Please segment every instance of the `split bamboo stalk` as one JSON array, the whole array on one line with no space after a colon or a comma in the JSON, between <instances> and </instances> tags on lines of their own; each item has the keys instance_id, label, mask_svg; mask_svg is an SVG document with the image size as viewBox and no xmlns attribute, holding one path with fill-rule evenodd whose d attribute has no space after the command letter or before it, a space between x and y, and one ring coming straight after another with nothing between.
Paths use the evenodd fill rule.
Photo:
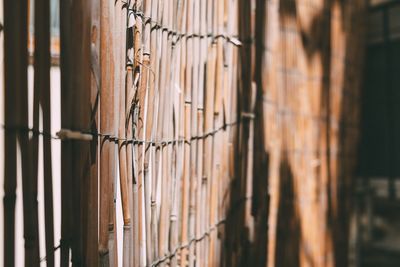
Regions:
<instances>
[{"instance_id":1,"label":"split bamboo stalk","mask_svg":"<svg viewBox=\"0 0 400 267\"><path fill-rule=\"evenodd\" d=\"M100 132L112 134L115 130L114 123L114 95L112 91L114 83L114 69L112 43L112 39L109 38L111 33L110 16L110 6L108 0L104 0L100 2L101 7L100 24L100 48L101 54L100 58L101 62L101 87L100 110ZM113 196L110 190L112 187L114 171L114 147L110 141L103 137L100 144L100 199L99 242L100 266L106 266L113 265L111 251L109 251L109 240L110 236L109 232L110 222L113 223L113 212L111 204Z\"/></svg>"}]
</instances>

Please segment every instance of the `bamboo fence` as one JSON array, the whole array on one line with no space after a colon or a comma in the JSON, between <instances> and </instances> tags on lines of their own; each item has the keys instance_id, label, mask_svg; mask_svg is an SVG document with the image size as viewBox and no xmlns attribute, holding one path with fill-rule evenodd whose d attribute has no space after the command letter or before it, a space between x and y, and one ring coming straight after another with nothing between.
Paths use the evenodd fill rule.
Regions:
<instances>
[{"instance_id":1,"label":"bamboo fence","mask_svg":"<svg viewBox=\"0 0 400 267\"><path fill-rule=\"evenodd\" d=\"M347 266L348 220L351 210L352 178L356 157L355 152L358 136L358 114L363 48L363 19L364 1L279 0L142 0L60 1L61 130L55 134L51 133L50 117L50 65L49 0L35 0L34 92L33 107L28 109L27 80L27 36L28 1L4 1L5 68L4 113L4 266L14 266L15 205L17 142L21 151L26 266L37 266L45 259L48 266L55 266L54 252L60 249L60 266L125 266ZM54 240L54 210L58 204L53 202L51 141L61 141L61 241ZM44 151L45 236L46 256L40 255L38 223L38 150ZM33 126L28 126L28 114L33 114ZM122 209L122 219L116 215Z\"/></svg>"}]
</instances>

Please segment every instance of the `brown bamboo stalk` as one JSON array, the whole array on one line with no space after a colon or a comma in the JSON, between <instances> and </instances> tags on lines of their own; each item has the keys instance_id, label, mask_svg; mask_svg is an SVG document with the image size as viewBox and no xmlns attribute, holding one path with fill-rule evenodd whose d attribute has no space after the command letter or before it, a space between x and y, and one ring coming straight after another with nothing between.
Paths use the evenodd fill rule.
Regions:
<instances>
[{"instance_id":1,"label":"brown bamboo stalk","mask_svg":"<svg viewBox=\"0 0 400 267\"><path fill-rule=\"evenodd\" d=\"M169 211L168 180L167 170L168 160L167 148L161 146L161 154L160 156L162 160L161 167L161 172L159 177L161 186L164 190L161 191L160 215L159 224L159 256L161 257L167 255L168 251L168 241L167 236L169 225L168 215ZM163 31L162 35L160 72L160 81L159 85L160 93L160 100L162 104L160 107L160 111L162 114L162 119L159 115L160 120L159 121L160 125L158 128L158 136L157 140L161 140L163 138L167 139L168 113L167 115L168 105L168 96L166 84L168 70L167 59L167 42L168 32ZM161 24L167 25L169 14L169 6L167 2L165 2L162 11ZM164 262L160 265L163 266Z\"/></svg>"},{"instance_id":2,"label":"brown bamboo stalk","mask_svg":"<svg viewBox=\"0 0 400 267\"><path fill-rule=\"evenodd\" d=\"M191 161L193 165L197 160L197 166L192 166L191 191L191 209L192 211L190 215L190 238L199 238L203 235L204 222L205 218L203 217L204 211L202 196L201 194L202 188L202 181L203 175L202 171L203 153L203 139L198 140L193 142L192 148ZM207 39L204 37L199 40L200 44L196 47L199 54L197 65L198 78L193 82L199 85L196 90L197 98L197 104L193 107L192 128L193 132L191 133L192 137L196 135L201 136L203 133L203 126L204 121L203 116L203 110L205 79L203 78L205 75L207 44ZM200 3L196 17L196 29L202 37L207 35L206 11L206 0L200 1ZM200 241L190 247L189 266L199 265L203 265L202 245L205 241ZM194 259L194 252L196 255L196 259Z\"/></svg>"},{"instance_id":3,"label":"brown bamboo stalk","mask_svg":"<svg viewBox=\"0 0 400 267\"><path fill-rule=\"evenodd\" d=\"M80 22L79 24L73 23L71 24L73 31L79 42L72 41L71 50L73 60L72 79L71 84L76 92L72 97L73 101L69 111L72 115L73 119L71 126L72 129L87 129L90 124L90 117L91 113L90 108L90 60L91 56L90 27L91 8L88 2L73 1L71 9L74 13L74 19ZM86 216L88 208L87 203L87 184L89 172L89 143L84 141L72 141L73 163L73 175L70 181L73 192L70 196L72 199L72 206L73 214L71 227L73 230L71 247L72 251L71 261L73 266L79 265L85 262L84 247L84 241L86 238L86 233L84 229L88 223Z\"/></svg>"},{"instance_id":4,"label":"brown bamboo stalk","mask_svg":"<svg viewBox=\"0 0 400 267\"><path fill-rule=\"evenodd\" d=\"M132 109L132 105L136 89L134 85L138 77L133 68L135 59L134 54L134 27L135 17L132 12L134 1L130 1L128 6L127 31L127 57L125 98L126 102L125 107L126 108L125 115L125 127L126 137L129 141L133 138ZM131 248L130 257L131 266L138 267L138 261L137 238L137 234L135 231L137 223L137 217L135 216L133 204L133 142L126 142L126 155L127 173L128 193L130 206L131 222L131 229L130 244Z\"/></svg>"},{"instance_id":5,"label":"brown bamboo stalk","mask_svg":"<svg viewBox=\"0 0 400 267\"><path fill-rule=\"evenodd\" d=\"M145 20L144 23L143 45L143 71L146 74L141 78L146 80L145 89L146 94L144 103L145 107L143 137L144 140L151 140L151 130L153 117L154 97L154 90L150 91L150 80L155 77L152 76L150 63L151 57L150 45L151 31L151 24L149 20ZM146 265L150 264L152 259L151 232L151 181L149 169L150 152L148 145L143 145L143 166L144 188L144 206L145 224L146 258L145 266ZM144 11L145 17L150 17L152 9L152 0L146 0L144 3Z\"/></svg>"},{"instance_id":6,"label":"brown bamboo stalk","mask_svg":"<svg viewBox=\"0 0 400 267\"><path fill-rule=\"evenodd\" d=\"M98 206L99 208L98 193L99 180L98 173L98 155L99 153L98 138L94 138L90 145L90 177L88 178L87 189L87 225L85 229L86 235L87 235L84 254L86 259L85 264L87 266L99 266L99 255L98 248L99 240L98 233L99 227ZM99 123L99 110L98 106L99 102L100 78L100 71L99 52L100 42L99 38L100 14L100 7L97 3L93 2L91 4L91 50L92 57L91 62L92 66L91 87L91 115L90 128L92 131L96 131Z\"/></svg>"},{"instance_id":7,"label":"brown bamboo stalk","mask_svg":"<svg viewBox=\"0 0 400 267\"><path fill-rule=\"evenodd\" d=\"M193 28L194 24L194 20L193 16L194 12L194 0L188 0L186 7L186 33L187 35L185 39L186 43L185 42L186 51L185 60L186 58L185 65L186 70L185 75L185 79L184 92L186 113L185 116L185 122L187 121L191 124L185 127L191 129L193 124L192 119L192 115L187 114L189 113L192 114L192 89L194 84L193 81L193 46L194 38L189 37L194 34ZM190 184L190 192L193 192L194 186L192 180L195 176L195 166L194 162L195 156L195 144L191 143L189 148L190 152L190 160L187 160L188 176L184 178L185 182ZM182 242L187 239L186 218L186 214L183 215L184 223L182 230ZM186 251L182 251L182 263L181 267L185 263ZM194 256L189 254L189 266L191 261L193 261ZM189 135L190 137L194 134L190 130L185 136ZM194 216L189 214L189 221L191 220L190 216ZM185 199L185 210L187 203ZM190 115L190 118L186 117ZM194 224L194 220L192 219L192 220Z\"/></svg>"},{"instance_id":8,"label":"brown bamboo stalk","mask_svg":"<svg viewBox=\"0 0 400 267\"><path fill-rule=\"evenodd\" d=\"M25 262L26 266L39 266L39 250L38 227L37 178L37 165L38 141L38 136L34 135L30 141L28 131L18 131L18 141L20 146L22 175L23 196L23 200L25 252ZM18 61L16 68L16 78L22 80L15 89L18 97L16 105L17 113L17 126L28 128L28 118L29 114L28 105L27 68L27 61L28 15L28 7L29 3L27 0L26 3L19 3L24 7L18 7L14 10L10 7L16 20L18 33L15 40L17 46L16 50L20 53L15 60ZM38 128L38 119L39 91L36 84L34 94L33 109L34 127Z\"/></svg>"},{"instance_id":9,"label":"brown bamboo stalk","mask_svg":"<svg viewBox=\"0 0 400 267\"><path fill-rule=\"evenodd\" d=\"M112 91L113 85L114 66L112 58L113 54L112 45L112 39L109 38L111 33L110 18L110 10L109 1L104 0L99 4L101 5L100 22L101 26L100 37L100 45L101 53L100 57L101 63L101 82L100 115L100 132L105 133L113 133L115 128L113 124L114 112L113 105L114 99ZM100 221L99 240L100 266L108 266L114 262L110 260L113 255L109 254L114 252L109 251L109 227L110 221L113 223L112 211L110 203L113 197L110 191L113 181L113 177L114 173L113 168L114 153L113 152L114 148L111 142L105 138L102 138L100 145Z\"/></svg>"},{"instance_id":10,"label":"brown bamboo stalk","mask_svg":"<svg viewBox=\"0 0 400 267\"><path fill-rule=\"evenodd\" d=\"M215 79L216 57L216 45L212 44L208 51L207 70L207 81L205 95L205 105L204 124L204 128L205 132L211 132L213 129L214 120L213 119L214 112L215 94ZM204 139L204 160L203 175L205 180L203 183L203 199L207 199L206 212L206 226L202 229L208 229L211 225L211 220L213 215L210 209L212 209L213 201L211 189L213 176L212 178L213 146L213 136L209 136ZM205 264L208 266L210 258L209 259L210 237L205 244L204 253Z\"/></svg>"},{"instance_id":11,"label":"brown bamboo stalk","mask_svg":"<svg viewBox=\"0 0 400 267\"><path fill-rule=\"evenodd\" d=\"M62 128L69 129L71 128L71 115L69 111L69 108L71 104L70 84L71 76L71 62L72 58L71 53L70 35L70 18L71 8L69 2L64 1L60 3L60 24L60 33L61 51L60 56L61 80L61 124ZM62 175L61 180L61 208L62 212L61 225L61 237L60 246L61 253L60 260L61 266L65 267L69 265L69 261L70 255L69 251L71 243L71 233L70 229L71 221L71 198L69 197L70 191L70 180L72 173L71 151L72 152L71 142L66 140L61 143L61 171Z\"/></svg>"},{"instance_id":12,"label":"brown bamboo stalk","mask_svg":"<svg viewBox=\"0 0 400 267\"><path fill-rule=\"evenodd\" d=\"M40 103L42 107L43 121L43 129L46 133L51 131L50 116L50 25L50 5L49 1L35 1L35 58L34 62L35 66L35 82L34 86L35 94L40 93ZM44 184L45 206L45 220L46 258L47 266L54 266L54 252L53 254L54 244L53 215L53 203L51 153L51 140L49 136L44 136L43 144L44 160ZM38 105L35 105L34 109L35 126L38 126L38 115L39 117Z\"/></svg>"},{"instance_id":13,"label":"brown bamboo stalk","mask_svg":"<svg viewBox=\"0 0 400 267\"><path fill-rule=\"evenodd\" d=\"M4 101L5 115L5 123L6 127L14 127L18 125L19 121L19 101L16 96L20 97L21 90L26 90L27 86L26 74L27 58L26 43L27 45L27 17L27 3L16 3L8 1L4 3L4 30L5 40L4 38L5 60L4 64L5 72L5 97ZM15 238L15 206L16 196L15 192L16 188L16 159L17 155L16 146L16 140L17 136L15 131L6 131L5 134L4 173L5 175L4 186L4 262L5 266L14 266L15 262L14 256Z\"/></svg>"},{"instance_id":14,"label":"brown bamboo stalk","mask_svg":"<svg viewBox=\"0 0 400 267\"><path fill-rule=\"evenodd\" d=\"M133 208L133 149L133 145L130 141L126 145L126 155L127 173L128 193L131 213L131 221L132 226L131 235L131 262L134 266L138 266L138 257L137 242L134 240L137 240L137 234L134 227L137 221L135 218L132 218L135 214ZM132 67L128 65L126 72L126 101L125 126L126 136L128 140L133 138L131 111L132 95L135 94L131 91L134 91L134 73Z\"/></svg>"},{"instance_id":15,"label":"brown bamboo stalk","mask_svg":"<svg viewBox=\"0 0 400 267\"><path fill-rule=\"evenodd\" d=\"M146 134L150 140L154 140L156 136L159 101L158 79L159 67L159 49L157 49L158 40L157 39L159 32L158 28L152 28L150 35L150 66L153 71L153 75L150 79L149 84L149 121L147 125L147 132ZM158 180L157 177L158 173L157 169L158 165L158 161L156 157L156 147L151 145L149 148L150 152L148 158L146 158L146 162L148 162L151 173L151 222L150 220L151 228L151 236L149 237L151 240L151 252L149 256L150 262L152 262L158 257L158 239L157 232L158 234L157 215L157 184ZM158 7L161 6L158 1L154 1L152 4L151 16L154 21L158 21ZM150 22L152 27L155 22Z\"/></svg>"},{"instance_id":16,"label":"brown bamboo stalk","mask_svg":"<svg viewBox=\"0 0 400 267\"><path fill-rule=\"evenodd\" d=\"M143 219L142 215L143 193L143 184L142 173L143 169L141 153L141 144L133 144L133 167L133 205L134 227L134 237L135 245L134 247L136 256L135 262L136 266L142 266L144 265L143 261L145 253L145 247L143 235ZM134 64L135 77L138 77L138 82L134 84L135 90L134 103L131 104L131 108L133 112L132 117L133 122L132 123L134 138L142 138L143 118L140 118L140 114L143 114L144 92L141 81L146 82L143 78L142 65L143 58L142 39L142 28L143 22L141 16L135 16L134 35L134 59L133 66ZM135 0L133 8L137 13L142 11L142 0Z\"/></svg>"},{"instance_id":17,"label":"brown bamboo stalk","mask_svg":"<svg viewBox=\"0 0 400 267\"><path fill-rule=\"evenodd\" d=\"M167 255L173 250L169 241L169 236L171 229L171 221L175 219L171 216L172 212L172 204L171 197L173 190L173 181L172 183L173 175L173 147L170 145L166 145L163 150L163 172L165 181L165 185L166 190L163 191L163 195L165 203L165 227L164 231L165 237L164 241L165 255ZM172 48L172 37L168 34L166 38L166 60L165 62L166 66L164 74L165 78L164 83L166 92L165 97L166 103L164 107L164 111L166 115L166 118L163 123L163 135L165 139L171 140L174 138L173 133L173 120L172 116L173 104L171 80ZM168 29L172 29L173 17L173 0L166 1L167 6L163 23ZM171 263L168 260L166 263L162 263L161 266Z\"/></svg>"},{"instance_id":18,"label":"brown bamboo stalk","mask_svg":"<svg viewBox=\"0 0 400 267\"><path fill-rule=\"evenodd\" d=\"M195 37L193 40L193 48L191 53L193 54L192 65L193 63L193 71L191 85L192 83L191 102L191 116L190 120L191 124L190 134L195 137L198 133L198 105L199 93L202 89L201 88L203 80L202 72L202 68L200 60L201 53L199 53L200 49L200 43L204 38ZM192 139L191 147L193 148L191 151L191 166L190 189L192 193L190 201L192 208L194 207L195 203L195 194L193 193L196 187L197 180L198 174L198 167L196 163L196 159L199 155L196 155L196 148L200 142ZM201 9L200 1L193 1L193 8L192 12L193 16L192 22L193 26L193 33L196 37L202 34L201 29L201 23L200 18L201 12L200 7ZM189 239L194 239L194 229L195 225L194 218L194 211L192 211L190 215L189 230ZM192 245L192 255L189 256L189 265L193 265L194 259L194 248ZM196 255L196 260L200 260L200 257Z\"/></svg>"},{"instance_id":19,"label":"brown bamboo stalk","mask_svg":"<svg viewBox=\"0 0 400 267\"><path fill-rule=\"evenodd\" d=\"M223 123L223 113L220 112L223 100L223 70L224 66L223 51L223 44L224 40L219 37L216 41L216 62L215 83L214 124L215 129L219 128ZM220 153L216 153L219 149L221 142L221 132L215 133L212 155L213 164L211 172L211 189L210 226L217 224L218 214L218 201L219 183L220 179L219 175L220 163ZM225 35L224 26L224 1L220 1L215 3L214 8L216 12L214 20L214 32L218 35ZM216 266L217 256L215 252L217 250L216 246L217 240L217 231L213 231L210 235L209 262L209 266Z\"/></svg>"},{"instance_id":20,"label":"brown bamboo stalk","mask_svg":"<svg viewBox=\"0 0 400 267\"><path fill-rule=\"evenodd\" d=\"M181 198L182 160L182 149L183 143L172 143L172 154L171 171L172 175L171 184L172 198L170 220L170 251L176 251L178 246L180 229L179 228L180 224L179 223L180 219L179 204L182 198ZM178 87L179 86L181 70L181 42L176 42L171 48L171 76L170 87L172 99L171 98L172 110L171 117L173 125L171 135L175 140L177 140L183 137L181 102L183 102L183 95ZM171 1L173 9L170 19L173 31L182 32L182 25L184 6L181 1ZM182 255L177 255L180 252L178 250L171 258L170 266L177 266L178 262L178 256L180 256L180 260L182 261Z\"/></svg>"},{"instance_id":21,"label":"brown bamboo stalk","mask_svg":"<svg viewBox=\"0 0 400 267\"><path fill-rule=\"evenodd\" d=\"M128 183L127 171L126 142L122 140L126 138L126 130L125 126L126 120L125 114L126 114L126 97L125 63L126 51L117 46L116 48L116 76L118 77L119 83L116 87L119 95L118 112L117 110L118 118L118 125L117 136L121 138L118 141L118 150L119 172L122 210L123 214L123 251L122 266L132 266L131 252L132 248L131 235L131 224L130 201L129 181ZM127 11L123 10L122 3L119 3L116 8L116 19L115 32L116 38L115 42L118 44L123 44L126 37L126 32L124 31L124 27L127 23L126 18Z\"/></svg>"},{"instance_id":22,"label":"brown bamboo stalk","mask_svg":"<svg viewBox=\"0 0 400 267\"><path fill-rule=\"evenodd\" d=\"M142 38L143 21L141 16L136 16L135 30L134 35L134 48L135 54L134 56L135 60L134 64L136 73L140 75L137 93L136 96L134 110L138 113L133 116L134 121L135 137L143 140L145 133L143 129L145 122L145 101L147 85L148 63L148 55L144 61ZM144 164L144 151L145 147L141 144L139 144L134 147L135 153L134 177L135 181L134 186L134 204L135 220L137 217L137 234L139 254L139 266L144 266L146 258L145 229L144 218L145 220L144 211L144 182L143 178ZM141 0L135 0L134 11L141 13L143 9Z\"/></svg>"}]
</instances>

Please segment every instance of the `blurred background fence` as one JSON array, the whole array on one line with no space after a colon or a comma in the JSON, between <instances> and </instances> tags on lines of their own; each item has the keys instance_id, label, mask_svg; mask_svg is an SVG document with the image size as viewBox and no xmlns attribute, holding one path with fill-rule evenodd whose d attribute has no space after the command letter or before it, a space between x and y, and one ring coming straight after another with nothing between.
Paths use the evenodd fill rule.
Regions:
<instances>
[{"instance_id":1,"label":"blurred background fence","mask_svg":"<svg viewBox=\"0 0 400 267\"><path fill-rule=\"evenodd\" d=\"M360 129L361 93L364 64L367 3L363 0L344 1L338 0L126 0L77 1L24 0L20 1L2 1L1 63L2 83L1 136L3 197L1 230L4 237L0 257L4 266L55 266L300 266L356 266L357 258L352 251L352 222Z\"/></svg>"}]
</instances>

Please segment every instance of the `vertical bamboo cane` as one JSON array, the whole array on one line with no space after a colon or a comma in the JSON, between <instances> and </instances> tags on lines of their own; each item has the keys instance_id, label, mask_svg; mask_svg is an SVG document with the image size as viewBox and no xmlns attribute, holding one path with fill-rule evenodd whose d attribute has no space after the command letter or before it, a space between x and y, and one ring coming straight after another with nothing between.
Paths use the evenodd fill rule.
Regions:
<instances>
[{"instance_id":1,"label":"vertical bamboo cane","mask_svg":"<svg viewBox=\"0 0 400 267\"><path fill-rule=\"evenodd\" d=\"M144 134L143 127L145 127L145 101L147 85L148 67L149 61L148 56L143 55L142 34L143 22L141 16L136 16L135 32L134 39L135 63L134 61L135 70L140 76L140 83L138 86L137 95L135 101L135 112L134 117L135 121L134 125L135 129L135 137L142 140L144 139ZM135 170L134 175L136 183L134 183L134 201L135 217L137 217L138 223L137 227L138 231L139 251L139 266L145 266L146 255L144 211L144 182L143 178L144 162L144 150L145 146L139 142L135 149ZM142 7L142 0L136 0L134 8L136 12L141 13L143 8Z\"/></svg>"},{"instance_id":2,"label":"vertical bamboo cane","mask_svg":"<svg viewBox=\"0 0 400 267\"><path fill-rule=\"evenodd\" d=\"M149 82L149 110L153 110L151 116L149 111L149 117L151 120L147 125L147 134L150 136L150 140L154 140L156 136L159 106L160 101L159 96L158 84L159 62L159 49L157 49L159 29L153 26L154 22L150 21L151 29L151 34L150 41L151 45L150 60L150 65L154 71L152 79ZM157 235L158 231L157 222L157 185L158 181L157 177L158 173L157 171L158 163L156 156L156 149L154 145L150 145L149 166L151 173L151 238L151 262L157 258L158 254L158 239ZM158 9L159 5L158 1L154 1L152 4L151 16L156 23L158 20Z\"/></svg>"},{"instance_id":3,"label":"vertical bamboo cane","mask_svg":"<svg viewBox=\"0 0 400 267\"><path fill-rule=\"evenodd\" d=\"M44 1L35 1L35 8L35 62L35 95L39 90L40 94L40 101L43 113L43 128L44 132L51 132L50 117L50 28L50 2L46 0ZM53 214L53 202L51 156L51 140L49 136L44 136L43 144L44 158L44 184L45 206L45 217L46 255L47 266L54 266L54 255L53 251L54 245ZM33 112L37 114L35 117L39 115L38 110Z\"/></svg>"},{"instance_id":4,"label":"vertical bamboo cane","mask_svg":"<svg viewBox=\"0 0 400 267\"><path fill-rule=\"evenodd\" d=\"M119 72L118 78L121 83L117 89L119 92L119 101L118 136L120 137L118 140L118 152L119 168L120 186L123 217L123 252L122 266L132 266L132 257L131 252L132 248L131 237L131 226L130 197L129 184L127 174L126 150L127 142L123 140L126 138L125 118L126 110L126 87L125 73L126 50L118 49L118 64L116 68ZM117 27L116 31L119 37L117 43L119 44L123 43L121 39L126 38L127 37L123 27L127 22L126 16L127 12L123 10L122 5L117 7L117 16L119 16L121 20Z\"/></svg>"},{"instance_id":5,"label":"vertical bamboo cane","mask_svg":"<svg viewBox=\"0 0 400 267\"><path fill-rule=\"evenodd\" d=\"M150 72L151 68L150 64L152 55L150 46L151 40L151 21L147 18L151 17L152 7L152 0L146 0L144 4L144 13L145 19L143 39L143 63L144 71L146 74L146 84L142 86L146 86L145 111L144 119L145 123L143 131L143 139L147 141L151 139L151 132L153 119L154 95L154 88L150 88L151 79L155 77L150 75L155 73ZM150 264L152 260L151 230L151 190L152 186L151 173L149 168L149 164L151 153L150 148L147 144L143 144L143 159L144 193L145 227L146 249L146 265Z\"/></svg>"},{"instance_id":6,"label":"vertical bamboo cane","mask_svg":"<svg viewBox=\"0 0 400 267\"><path fill-rule=\"evenodd\" d=\"M204 129L206 133L213 131L213 123L215 91L215 79L216 57L216 45L212 44L208 51L207 70L207 81L205 95L205 112ZM211 193L212 179L212 167L213 157L212 159L213 149L212 145L213 143L213 135L204 138L204 177L205 181L203 183L203 199L207 199L206 214L207 221L205 229L208 229L210 226L210 222L213 215L211 212L213 201ZM206 265L208 266L210 260L209 256L210 238L208 238L205 244L205 257Z\"/></svg>"},{"instance_id":7,"label":"vertical bamboo cane","mask_svg":"<svg viewBox=\"0 0 400 267\"><path fill-rule=\"evenodd\" d=\"M163 166L163 172L165 181L165 185L166 190L163 191L163 195L165 203L165 213L164 246L166 249L164 255L168 255L172 250L170 246L169 237L171 226L171 219L174 220L171 216L172 208L172 202L170 197L172 194L173 160L172 156L173 150L171 145L165 144L163 151L163 162L165 163ZM166 37L166 49L165 62L166 66L164 74L165 88L166 93L165 96L165 102L164 111L166 115L166 118L163 123L163 135L166 140L170 140L173 139L173 127L171 127L172 121L172 104L171 69L172 43L172 39L169 33L165 31ZM166 1L167 5L165 16L163 23L167 29L172 29L173 5L173 0ZM166 264L171 264L167 260ZM163 262L161 266L165 265Z\"/></svg>"},{"instance_id":8,"label":"vertical bamboo cane","mask_svg":"<svg viewBox=\"0 0 400 267\"><path fill-rule=\"evenodd\" d=\"M26 78L27 53L26 49L27 21L26 17L27 15L27 3L18 3L7 0L4 4L4 47L5 51L4 55L5 59L5 95L4 93L5 123L6 127L17 127L19 120L18 113L17 96L20 96L19 92L26 89L27 83ZM15 244L15 208L17 179L16 174L16 161L17 157L16 144L17 132L11 131L6 131L4 140L5 148L4 173L5 177L4 184L4 253L4 266L15 266L14 252Z\"/></svg>"},{"instance_id":9,"label":"vertical bamboo cane","mask_svg":"<svg viewBox=\"0 0 400 267\"><path fill-rule=\"evenodd\" d=\"M127 172L128 194L129 198L131 215L132 221L131 222L132 226L131 231L131 262L134 266L138 266L137 234L135 231L135 226L138 219L132 218L132 216L135 216L133 205L133 146L133 142L128 141L126 145L126 156ZM128 65L126 72L126 103L125 124L126 138L131 141L133 137L131 111L131 105L133 97L132 97L134 89L134 82L133 71L132 67Z\"/></svg>"},{"instance_id":10,"label":"vertical bamboo cane","mask_svg":"<svg viewBox=\"0 0 400 267\"><path fill-rule=\"evenodd\" d=\"M133 40L132 47L133 54L131 59L132 68L130 74L128 73L131 79L129 86L128 84L129 96L127 106L128 134L128 138L132 139L137 138L136 128L137 110L136 101L138 84L140 77L140 67L141 59L140 55L141 47L141 41L140 37L141 27L138 26L138 15L133 14L134 24L132 27ZM140 241L141 239L139 231L139 213L138 182L138 168L136 150L136 143L132 142L128 151L128 164L130 164L131 175L130 176L132 180L132 206L133 228L133 262L135 267L140 266ZM135 13L136 10L136 1L131 1L131 7ZM141 23L140 19L139 23Z\"/></svg>"},{"instance_id":11,"label":"vertical bamboo cane","mask_svg":"<svg viewBox=\"0 0 400 267\"><path fill-rule=\"evenodd\" d=\"M71 128L71 116L69 110L71 103L70 82L71 62L72 58L70 50L71 50L70 37L70 16L71 10L70 3L66 1L60 2L60 32L61 52L60 56L61 80L61 127L67 129ZM62 212L61 225L61 249L61 256L60 258L61 266L65 267L69 265L69 260L70 256L69 252L71 240L71 233L70 229L71 221L71 198L69 197L70 191L70 181L72 173L71 152L71 141L66 140L61 143L61 171L62 175L61 180L61 208Z\"/></svg>"},{"instance_id":12,"label":"vertical bamboo cane","mask_svg":"<svg viewBox=\"0 0 400 267\"><path fill-rule=\"evenodd\" d=\"M35 133L30 141L28 131L18 131L18 142L20 146L21 156L22 173L24 226L25 252L25 266L39 266L39 261L38 218L37 187L37 167L38 137ZM16 69L18 75L14 78L21 79L20 83L16 88L18 98L16 107L17 111L17 125L28 128L28 118L29 114L28 105L27 68L27 58L28 16L28 3L20 3L21 7L17 7L18 11L14 14L18 28L17 31L16 41L21 43L16 43L19 55L13 60L18 61ZM37 86L39 80L35 79L36 83L34 94L33 109L34 127L38 128L39 89ZM12 12L17 10L9 10Z\"/></svg>"},{"instance_id":13,"label":"vertical bamboo cane","mask_svg":"<svg viewBox=\"0 0 400 267\"><path fill-rule=\"evenodd\" d=\"M185 45L186 49L185 76L184 95L185 101L185 123L187 122L191 124L186 126L187 129L185 137L189 142L191 142L190 138L193 134L191 130L193 122L191 121L192 107L192 86L194 85L193 80L193 42L194 38L192 37L193 33L193 24L194 4L194 0L187 0L186 11L186 32ZM190 192L193 192L194 186L193 180L195 172L195 147L194 143L188 143L189 148L185 150L190 150L190 160L187 160L186 168L187 168L184 180L185 182L190 184ZM187 239L186 218L185 220L186 214L184 214L183 220L182 231L182 241ZM182 251L182 267L185 262L186 251ZM192 220L194 224L194 222L193 215L189 215L189 225ZM189 266L191 260L192 262L194 257L189 255ZM184 203L186 208L186 199ZM186 198L185 194L183 198Z\"/></svg>"},{"instance_id":14,"label":"vertical bamboo cane","mask_svg":"<svg viewBox=\"0 0 400 267\"><path fill-rule=\"evenodd\" d=\"M101 54L100 58L101 62L101 91L102 93L100 101L100 132L105 133L111 133L114 131L113 120L113 102L114 100L112 91L113 85L113 76L112 43L111 39L109 38L111 33L110 22L110 8L108 0L102 0L100 4L101 11L100 22L101 26L100 37L100 44ZM112 198L110 191L114 173L113 168L113 161L114 157L113 150L114 148L110 141L105 138L102 138L100 146L100 220L99 241L100 263L101 266L108 266L113 263L110 258L108 246L109 240L109 229L110 217L113 217L110 203Z\"/></svg>"},{"instance_id":15,"label":"vertical bamboo cane","mask_svg":"<svg viewBox=\"0 0 400 267\"><path fill-rule=\"evenodd\" d=\"M127 141L126 146L127 181L128 185L128 196L131 218L131 224L130 247L131 245L130 257L131 266L137 267L138 265L137 235L135 231L136 221L133 204L133 142L129 141L133 139L132 112L132 103L134 99L135 92L134 83L135 79L134 74L133 67L135 59L134 56L134 33L135 15L132 13L134 1L130 1L128 7L127 16L127 54L126 71L125 102L126 100L125 109L125 129Z\"/></svg>"},{"instance_id":16,"label":"vertical bamboo cane","mask_svg":"<svg viewBox=\"0 0 400 267\"><path fill-rule=\"evenodd\" d=\"M159 250L160 256L165 256L168 252L168 245L167 235L168 227L165 222L169 222L168 217L168 209L169 205L168 200L168 180L167 173L168 161L167 148L161 146L161 154L160 156L162 160L161 169L161 176L159 176L161 188L164 188L161 192L160 214L159 227ZM166 85L167 85L166 78L168 72L167 57L167 42L168 32L164 30L162 33L161 61L160 66L161 70L159 87L161 92L160 95L160 101L163 103L160 106L160 112L162 112L162 120L160 115L159 136L158 141L162 138L167 138L167 124L168 118L167 113L168 105L167 94L168 96ZM162 11L161 23L167 26L169 7L168 2L165 2ZM162 267L165 264L161 264Z\"/></svg>"},{"instance_id":17,"label":"vertical bamboo cane","mask_svg":"<svg viewBox=\"0 0 400 267\"><path fill-rule=\"evenodd\" d=\"M171 211L170 218L171 222L170 231L170 251L178 252L171 257L171 266L177 266L178 262L179 251L176 250L178 246L179 238L179 223L180 219L179 204L182 199L181 196L182 154L182 148L183 144L180 142L174 142L172 145L172 177L171 185L172 195ZM171 80L170 82L171 94L173 98L171 102L172 106L172 112L171 117L173 126L171 134L174 140L180 140L183 136L181 104L183 100L183 95L180 91L179 85L181 70L181 44L178 40L178 36L174 35L172 39L171 70ZM171 12L172 18L170 19L172 26L172 30L175 32L182 32L182 24L184 8L185 8L181 0L176 1L171 1L173 12ZM183 260L181 255L180 260Z\"/></svg>"},{"instance_id":18,"label":"vertical bamboo cane","mask_svg":"<svg viewBox=\"0 0 400 267\"><path fill-rule=\"evenodd\" d=\"M90 123L90 56L91 54L90 49L91 45L90 38L90 24L91 10L89 2L73 1L71 10L74 15L74 20L71 25L78 42L72 41L71 51L73 56L72 83L76 92L73 96L73 103L71 112L74 119L71 125L72 129L87 129ZM86 217L87 205L87 183L89 171L89 143L85 141L73 141L73 169L74 173L70 182L73 189L72 200L73 216L71 228L73 228L72 243L72 256L71 261L73 266L80 265L85 262L84 247L84 241L86 238L86 233L84 229L87 223Z\"/></svg>"},{"instance_id":19,"label":"vertical bamboo cane","mask_svg":"<svg viewBox=\"0 0 400 267\"><path fill-rule=\"evenodd\" d=\"M183 163L182 184L182 188L181 225L181 244L186 244L188 241L188 236L187 227L189 219L189 213L190 179L190 136L191 138L190 129L190 104L186 102L186 92L189 88L186 88L187 56L187 48L186 43L187 39L182 36L179 41L181 50L180 65L181 65L180 72L180 87L183 92L181 94L181 105L182 127L184 131L183 136L185 141L183 144ZM183 9L181 29L180 30L182 34L186 34L188 15L187 17L188 9L188 1L185 0L182 7ZM181 252L181 262L180 266L187 266L187 248L183 248Z\"/></svg>"},{"instance_id":20,"label":"vertical bamboo cane","mask_svg":"<svg viewBox=\"0 0 400 267\"><path fill-rule=\"evenodd\" d=\"M85 266L99 266L99 256L98 249L99 239L98 235L99 227L99 218L98 214L99 200L98 202L99 194L98 190L99 182L98 160L99 153L98 138L93 138L93 139L90 145L90 162L91 166L90 173L90 177L87 185L88 191L87 190L88 200L87 218L88 222L85 231L87 233L86 246L86 250L84 254L86 259ZM100 8L97 2L93 1L91 3L91 21L92 25L91 30L91 51L92 57L91 62L92 66L91 99L91 117L90 128L93 132L97 131L99 120L99 107L98 109L100 94L100 64L99 60L100 42L99 38L100 14Z\"/></svg>"}]
</instances>

